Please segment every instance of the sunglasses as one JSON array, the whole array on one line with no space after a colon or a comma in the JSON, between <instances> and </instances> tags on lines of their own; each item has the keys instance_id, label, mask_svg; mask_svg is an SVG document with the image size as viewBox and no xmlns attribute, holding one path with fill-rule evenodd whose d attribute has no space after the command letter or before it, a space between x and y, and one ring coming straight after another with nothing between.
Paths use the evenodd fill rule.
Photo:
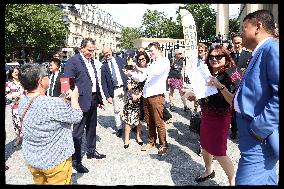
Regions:
<instances>
[{"instance_id":1,"label":"sunglasses","mask_svg":"<svg viewBox=\"0 0 284 189\"><path fill-rule=\"evenodd\" d=\"M204 52L204 50L198 50L198 52Z\"/></svg>"},{"instance_id":2,"label":"sunglasses","mask_svg":"<svg viewBox=\"0 0 284 189\"><path fill-rule=\"evenodd\" d=\"M216 60L220 60L224 57L226 56L224 55L219 55L213 56L215 55L209 55L209 60L213 60L215 57Z\"/></svg>"},{"instance_id":3,"label":"sunglasses","mask_svg":"<svg viewBox=\"0 0 284 189\"><path fill-rule=\"evenodd\" d=\"M241 42L234 42L236 43L232 43L235 44L241 44Z\"/></svg>"},{"instance_id":4,"label":"sunglasses","mask_svg":"<svg viewBox=\"0 0 284 189\"><path fill-rule=\"evenodd\" d=\"M141 61L147 60L144 58L142 58L137 60L140 62Z\"/></svg>"}]
</instances>

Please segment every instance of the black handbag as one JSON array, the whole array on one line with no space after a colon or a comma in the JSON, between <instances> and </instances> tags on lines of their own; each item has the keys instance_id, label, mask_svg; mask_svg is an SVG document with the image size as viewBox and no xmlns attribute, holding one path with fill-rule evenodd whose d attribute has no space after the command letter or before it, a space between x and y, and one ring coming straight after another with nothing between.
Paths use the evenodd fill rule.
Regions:
<instances>
[{"instance_id":1,"label":"black handbag","mask_svg":"<svg viewBox=\"0 0 284 189\"><path fill-rule=\"evenodd\" d=\"M190 121L190 123L189 130L200 135L200 130L201 118L201 114L200 112L194 111L191 116Z\"/></svg>"},{"instance_id":2,"label":"black handbag","mask_svg":"<svg viewBox=\"0 0 284 189\"><path fill-rule=\"evenodd\" d=\"M165 106L164 105L163 115L163 119L165 122L172 118L172 116Z\"/></svg>"}]
</instances>

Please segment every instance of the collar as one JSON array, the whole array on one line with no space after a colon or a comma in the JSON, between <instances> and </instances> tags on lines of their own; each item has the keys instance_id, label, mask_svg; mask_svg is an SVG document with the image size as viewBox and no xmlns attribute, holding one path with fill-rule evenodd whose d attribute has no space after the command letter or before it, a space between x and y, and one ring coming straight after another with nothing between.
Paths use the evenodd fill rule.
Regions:
<instances>
[{"instance_id":1,"label":"collar","mask_svg":"<svg viewBox=\"0 0 284 189\"><path fill-rule=\"evenodd\" d=\"M91 62L92 59L89 59L89 60L85 58L83 54L80 52L80 54L84 62L87 63Z\"/></svg>"},{"instance_id":2,"label":"collar","mask_svg":"<svg viewBox=\"0 0 284 189\"><path fill-rule=\"evenodd\" d=\"M253 50L252 55L253 56L254 56L256 52L260 47L260 46L266 42L268 40L274 37L268 37L259 42L255 49Z\"/></svg>"}]
</instances>

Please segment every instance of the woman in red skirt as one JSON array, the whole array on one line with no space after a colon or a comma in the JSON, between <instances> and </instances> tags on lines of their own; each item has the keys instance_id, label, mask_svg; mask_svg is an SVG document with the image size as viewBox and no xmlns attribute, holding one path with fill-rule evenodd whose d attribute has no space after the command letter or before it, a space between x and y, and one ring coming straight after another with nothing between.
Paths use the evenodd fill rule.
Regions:
<instances>
[{"instance_id":1,"label":"woman in red skirt","mask_svg":"<svg viewBox=\"0 0 284 189\"><path fill-rule=\"evenodd\" d=\"M201 114L200 137L200 141L202 148L202 154L205 165L205 172L194 180L197 182L201 182L215 177L215 173L212 164L213 156L218 161L228 177L229 183L231 185L235 185L235 173L233 163L226 153L227 147L227 137L231 119L232 104L234 93L241 80L241 70L236 66L227 49L220 45L217 45L209 51L209 55L206 59L205 63L207 64L212 76L208 80L208 85L214 86L218 89L218 93L201 99ZM194 97L188 99L193 101Z\"/></svg>"}]
</instances>

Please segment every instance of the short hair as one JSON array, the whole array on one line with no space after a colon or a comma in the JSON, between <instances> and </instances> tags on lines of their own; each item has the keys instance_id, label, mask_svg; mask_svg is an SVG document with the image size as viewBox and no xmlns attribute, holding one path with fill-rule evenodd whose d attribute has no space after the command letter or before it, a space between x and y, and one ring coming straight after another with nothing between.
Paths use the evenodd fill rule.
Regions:
<instances>
[{"instance_id":1,"label":"short hair","mask_svg":"<svg viewBox=\"0 0 284 189\"><path fill-rule=\"evenodd\" d=\"M139 67L140 67L140 65L139 60L138 62L139 57L143 55L145 57L147 65L150 61L150 59L146 52L145 51L143 52L138 52L136 57L136 61Z\"/></svg>"},{"instance_id":2,"label":"short hair","mask_svg":"<svg viewBox=\"0 0 284 189\"><path fill-rule=\"evenodd\" d=\"M23 66L19 73L19 78L20 82L24 89L28 91L28 92L37 88L38 86L38 80L47 75L48 75L48 71L46 67L37 63L28 63L24 65Z\"/></svg>"},{"instance_id":3,"label":"short hair","mask_svg":"<svg viewBox=\"0 0 284 189\"><path fill-rule=\"evenodd\" d=\"M233 33L232 36L232 40L237 37L238 37L242 38L240 33Z\"/></svg>"},{"instance_id":4,"label":"short hair","mask_svg":"<svg viewBox=\"0 0 284 189\"><path fill-rule=\"evenodd\" d=\"M151 48L153 45L156 49L161 50L160 44L157 42L151 42L148 46L148 48Z\"/></svg>"},{"instance_id":5,"label":"short hair","mask_svg":"<svg viewBox=\"0 0 284 189\"><path fill-rule=\"evenodd\" d=\"M96 44L96 40L94 40L91 38L86 38L82 40L81 45L81 46L79 47L84 48L86 47L88 42L92 43L94 46Z\"/></svg>"},{"instance_id":6,"label":"short hair","mask_svg":"<svg viewBox=\"0 0 284 189\"><path fill-rule=\"evenodd\" d=\"M8 72L7 75L8 80L13 80L13 76L12 75L14 71L14 69L18 69L16 70L20 71L20 68L17 66L14 66L10 67L10 69L6 72Z\"/></svg>"},{"instance_id":7,"label":"short hair","mask_svg":"<svg viewBox=\"0 0 284 189\"><path fill-rule=\"evenodd\" d=\"M55 55L58 55L60 58L60 54L58 53L54 53L56 54L53 54L52 58L55 58Z\"/></svg>"},{"instance_id":8,"label":"short hair","mask_svg":"<svg viewBox=\"0 0 284 189\"><path fill-rule=\"evenodd\" d=\"M250 13L243 19L243 23L244 22L247 20L253 25L255 26L258 23L256 22L261 22L265 31L270 34L273 35L275 34L275 23L273 15L270 11L266 10L257 10L257 11Z\"/></svg>"},{"instance_id":9,"label":"short hair","mask_svg":"<svg viewBox=\"0 0 284 189\"><path fill-rule=\"evenodd\" d=\"M54 62L59 68L61 64L61 61L60 60L56 58L52 58L50 61L50 62Z\"/></svg>"}]
</instances>

